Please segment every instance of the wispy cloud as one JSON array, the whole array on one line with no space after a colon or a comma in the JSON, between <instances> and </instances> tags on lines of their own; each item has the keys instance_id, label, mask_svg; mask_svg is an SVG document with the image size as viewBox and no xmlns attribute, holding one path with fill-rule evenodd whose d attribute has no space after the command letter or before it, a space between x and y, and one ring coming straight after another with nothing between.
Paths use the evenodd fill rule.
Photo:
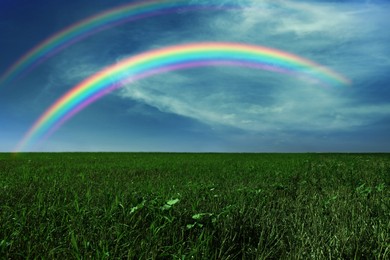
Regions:
<instances>
[{"instance_id":1,"label":"wispy cloud","mask_svg":"<svg viewBox=\"0 0 390 260\"><path fill-rule=\"evenodd\" d=\"M259 87L252 84L248 87L237 86L224 88L215 81L205 86L195 88L185 88L197 81L193 78L186 78L179 74L171 74L158 77L127 85L119 92L122 97L128 97L158 108L162 112L174 113L195 119L202 122L214 125L223 125L253 131L271 131L275 129L285 129L307 131L323 131L336 130L350 131L357 127L372 123L379 118L389 115L390 104L376 105L360 105L354 104L353 99L344 96L340 96L340 92L302 83L299 87L292 79L285 79L286 85L281 87L259 84ZM248 100L247 95L251 92L255 93L262 89L267 93L266 97L260 95L254 100Z\"/></svg>"},{"instance_id":2,"label":"wispy cloud","mask_svg":"<svg viewBox=\"0 0 390 260\"><path fill-rule=\"evenodd\" d=\"M207 30L213 29L214 38L248 42L281 48L308 57L342 72L352 78L354 85L347 89L325 89L313 86L308 83L278 75L265 74L260 78L257 73L229 70L229 79L221 83L212 79L227 76L215 69L212 74L204 71L195 78L182 73L173 73L148 79L126 86L119 92L121 96L134 99L156 107L164 112L174 113L201 121L213 125L225 125L253 131L271 131L275 129L289 129L299 131L351 131L374 122L390 115L390 104L378 104L367 101L365 96L355 94L364 81L374 77L380 71L389 70L389 48L385 39L390 40L390 33L378 34L378 24L385 24L389 22L385 15L389 7L361 4L294 1L229 1L241 4L246 7L240 11L219 16L214 19L207 19ZM246 86L234 86L234 76L249 79ZM198 35L211 34L198 27L194 33ZM252 91L259 95L257 99L247 97ZM193 85L201 78L199 86L186 88L189 85ZM245 79L239 84L246 84ZM225 82L232 82L227 87Z\"/></svg>"}]
</instances>

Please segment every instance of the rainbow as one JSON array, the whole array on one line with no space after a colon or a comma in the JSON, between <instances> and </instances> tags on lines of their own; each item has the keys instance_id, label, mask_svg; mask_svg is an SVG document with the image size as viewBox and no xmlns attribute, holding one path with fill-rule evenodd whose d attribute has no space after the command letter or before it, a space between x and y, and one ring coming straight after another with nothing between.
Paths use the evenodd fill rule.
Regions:
<instances>
[{"instance_id":1,"label":"rainbow","mask_svg":"<svg viewBox=\"0 0 390 260\"><path fill-rule=\"evenodd\" d=\"M68 27L49 37L40 43L21 57L4 72L0 78L0 85L8 83L15 79L32 71L37 66L50 57L69 46L99 32L127 22L133 21L149 17L182 11L203 10L213 10L230 9L235 7L221 7L208 4L192 4L184 0L151 0L123 5L103 12L80 21Z\"/></svg>"},{"instance_id":2,"label":"rainbow","mask_svg":"<svg viewBox=\"0 0 390 260\"><path fill-rule=\"evenodd\" d=\"M343 76L325 67L296 55L278 50L260 46L237 43L207 42L171 46L142 53L123 60L106 68L86 79L74 87L59 99L48 109L42 115L34 124L24 137L15 150L19 151L37 140L47 137L55 131L67 120L93 102L117 88L137 80L161 73L194 67L217 65L239 66L272 71L287 74L312 81L324 85L347 85L351 82Z\"/></svg>"}]
</instances>

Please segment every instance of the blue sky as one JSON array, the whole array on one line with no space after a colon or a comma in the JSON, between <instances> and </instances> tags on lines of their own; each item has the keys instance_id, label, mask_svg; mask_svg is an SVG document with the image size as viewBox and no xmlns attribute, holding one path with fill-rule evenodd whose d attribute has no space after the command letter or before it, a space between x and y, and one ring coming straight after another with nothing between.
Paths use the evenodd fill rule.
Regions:
<instances>
[{"instance_id":1,"label":"blue sky","mask_svg":"<svg viewBox=\"0 0 390 260\"><path fill-rule=\"evenodd\" d=\"M211 41L237 42L271 47L296 54L324 65L351 79L353 83L350 87L338 86L327 88L284 75L243 68L213 67L192 69L153 76L125 86L94 103L72 118L48 139L32 147L28 147L25 151L136 151L219 152L390 152L390 16L390 1L306 1L220 0L219 5L240 5L242 9L219 11L201 11L165 15L131 22L106 30L73 45L47 60L28 75L0 88L0 152L12 151L37 118L57 99L84 79L104 68L125 58L150 50L183 43ZM49 36L82 19L122 4L135 1L101 0L90 1L4 0L0 4L0 75L21 56ZM190 0L188 2L206 4L213 1Z\"/></svg>"}]
</instances>

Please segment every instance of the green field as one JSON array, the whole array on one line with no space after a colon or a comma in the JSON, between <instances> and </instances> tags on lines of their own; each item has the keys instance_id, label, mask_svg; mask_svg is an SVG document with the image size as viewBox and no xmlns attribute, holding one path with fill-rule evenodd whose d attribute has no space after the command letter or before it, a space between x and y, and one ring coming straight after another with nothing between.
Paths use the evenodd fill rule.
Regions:
<instances>
[{"instance_id":1,"label":"green field","mask_svg":"<svg viewBox=\"0 0 390 260\"><path fill-rule=\"evenodd\" d=\"M0 153L0 258L8 259L43 258L175 259L390 259L390 154L232 154L114 153L32 153L13 155Z\"/></svg>"}]
</instances>

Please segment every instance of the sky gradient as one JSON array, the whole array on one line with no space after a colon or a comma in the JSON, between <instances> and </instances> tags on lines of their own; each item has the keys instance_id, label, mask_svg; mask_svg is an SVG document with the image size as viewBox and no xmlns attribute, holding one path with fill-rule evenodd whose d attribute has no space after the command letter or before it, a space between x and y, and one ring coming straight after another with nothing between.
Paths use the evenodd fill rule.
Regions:
<instances>
[{"instance_id":1,"label":"sky gradient","mask_svg":"<svg viewBox=\"0 0 390 260\"><path fill-rule=\"evenodd\" d=\"M321 64L351 80L351 85L322 86L311 81L273 72L237 67L216 66L183 70L160 74L127 84L100 99L78 113L47 138L27 147L22 151L156 151L179 152L390 152L390 31L385 29L390 26L390 3L383 1L292 1L226 0L217 1L187 0L188 4L211 5L215 7L198 10L182 10L126 22L101 31L63 49L20 77L0 85L0 152L13 151L37 119L58 99L82 81L107 67L142 53L174 45L202 42L229 42L263 46L291 53ZM44 40L76 22L121 5L140 1L79 1L49 1L5 0L0 3L0 75L22 56Z\"/></svg>"}]
</instances>

